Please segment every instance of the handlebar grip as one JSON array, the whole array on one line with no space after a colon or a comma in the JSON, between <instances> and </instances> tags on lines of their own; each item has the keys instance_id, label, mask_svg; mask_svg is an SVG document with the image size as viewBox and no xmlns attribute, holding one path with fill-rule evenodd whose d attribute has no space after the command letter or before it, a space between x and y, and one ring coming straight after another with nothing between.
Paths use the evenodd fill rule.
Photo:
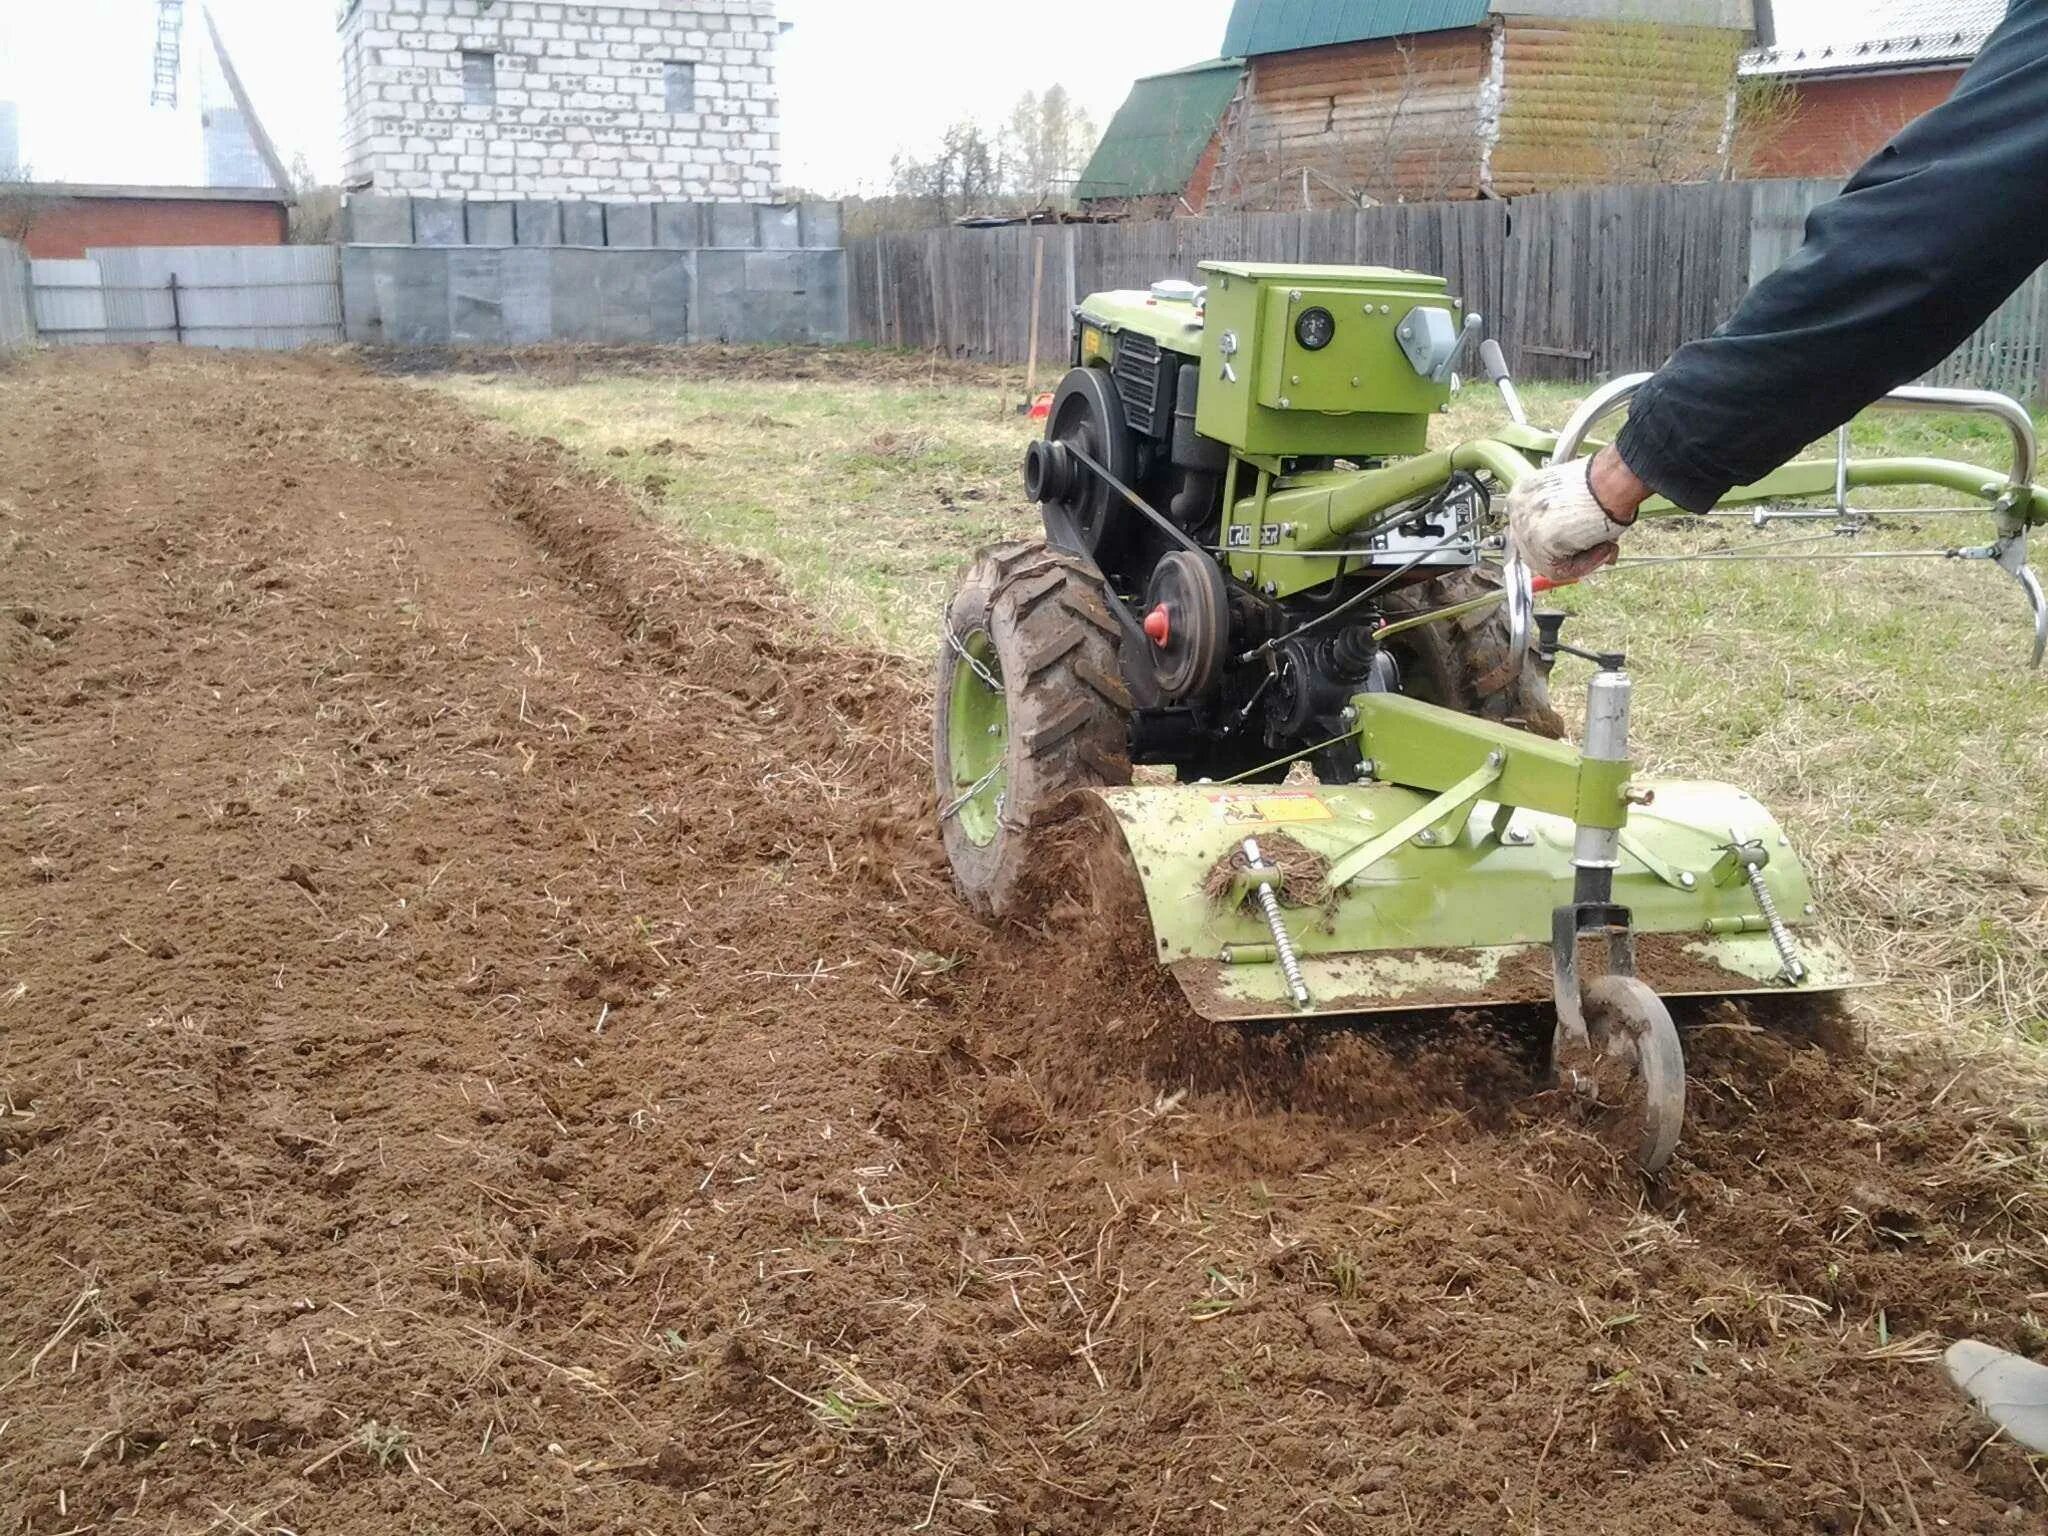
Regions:
<instances>
[{"instance_id":1,"label":"handlebar grip","mask_svg":"<svg viewBox=\"0 0 2048 1536\"><path fill-rule=\"evenodd\" d=\"M1479 355L1482 365L1490 382L1497 385L1510 375L1501 346L1497 340L1489 338L1481 344Z\"/></svg>"}]
</instances>

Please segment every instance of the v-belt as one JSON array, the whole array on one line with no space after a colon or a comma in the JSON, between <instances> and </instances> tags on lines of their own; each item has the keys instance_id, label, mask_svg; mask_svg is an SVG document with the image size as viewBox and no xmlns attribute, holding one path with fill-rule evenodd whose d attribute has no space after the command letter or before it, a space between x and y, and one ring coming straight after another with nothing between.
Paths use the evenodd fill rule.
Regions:
<instances>
[{"instance_id":1,"label":"v-belt","mask_svg":"<svg viewBox=\"0 0 2048 1536\"><path fill-rule=\"evenodd\" d=\"M1078 446L1069 442L1059 444L1086 468L1125 500L1128 504L1148 518L1181 547L1205 558L1212 558L1209 550L1168 517L1151 506L1146 500Z\"/></svg>"}]
</instances>

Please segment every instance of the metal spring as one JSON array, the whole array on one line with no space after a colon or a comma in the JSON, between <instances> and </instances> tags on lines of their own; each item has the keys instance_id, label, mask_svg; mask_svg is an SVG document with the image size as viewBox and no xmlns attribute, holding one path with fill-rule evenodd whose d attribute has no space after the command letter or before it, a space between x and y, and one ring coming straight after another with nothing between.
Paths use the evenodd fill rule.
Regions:
<instances>
[{"instance_id":1,"label":"metal spring","mask_svg":"<svg viewBox=\"0 0 2048 1536\"><path fill-rule=\"evenodd\" d=\"M1298 1006L1307 1006L1311 1001L1289 933L1285 926L1277 897L1270 882L1261 881L1257 888L1256 896L1273 938L1277 959L1288 985L1291 996ZM1262 873L1266 868L1255 839L1247 839L1244 848L1251 870Z\"/></svg>"},{"instance_id":2,"label":"metal spring","mask_svg":"<svg viewBox=\"0 0 2048 1536\"><path fill-rule=\"evenodd\" d=\"M1806 972L1789 929L1782 919L1760 868L1753 865L1748 868L1749 885L1768 926L1771 938L1780 956L1784 978L1795 984L1804 980Z\"/></svg>"}]
</instances>

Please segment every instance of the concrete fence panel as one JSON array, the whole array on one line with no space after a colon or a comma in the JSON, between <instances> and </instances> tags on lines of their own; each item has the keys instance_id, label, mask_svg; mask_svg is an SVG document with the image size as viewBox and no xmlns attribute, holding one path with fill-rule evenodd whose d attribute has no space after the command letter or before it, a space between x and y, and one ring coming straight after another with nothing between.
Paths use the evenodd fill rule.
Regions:
<instances>
[{"instance_id":1,"label":"concrete fence panel","mask_svg":"<svg viewBox=\"0 0 2048 1536\"><path fill-rule=\"evenodd\" d=\"M413 199L403 196L376 196L359 194L348 198L345 208L344 227L345 237L350 243L408 245L414 242Z\"/></svg>"},{"instance_id":2,"label":"concrete fence panel","mask_svg":"<svg viewBox=\"0 0 2048 1536\"><path fill-rule=\"evenodd\" d=\"M837 341L850 340L849 294L837 203L761 205L687 202L505 201L358 196L350 200L340 280L349 340L369 344L521 344L555 340L623 343Z\"/></svg>"},{"instance_id":3,"label":"concrete fence panel","mask_svg":"<svg viewBox=\"0 0 2048 1536\"><path fill-rule=\"evenodd\" d=\"M473 202L467 203L465 217L466 243L475 246L509 246L516 243L515 215L518 204L511 202Z\"/></svg>"},{"instance_id":4,"label":"concrete fence panel","mask_svg":"<svg viewBox=\"0 0 2048 1536\"><path fill-rule=\"evenodd\" d=\"M414 231L413 243L428 246L457 246L468 243L466 205L461 198L422 198L412 199Z\"/></svg>"},{"instance_id":5,"label":"concrete fence panel","mask_svg":"<svg viewBox=\"0 0 2048 1536\"><path fill-rule=\"evenodd\" d=\"M514 243L521 246L558 246L564 243L562 205L557 201L526 200L514 204Z\"/></svg>"},{"instance_id":6,"label":"concrete fence panel","mask_svg":"<svg viewBox=\"0 0 2048 1536\"><path fill-rule=\"evenodd\" d=\"M564 201L561 205L564 245L574 247L603 247L606 242L604 204L598 203Z\"/></svg>"},{"instance_id":7,"label":"concrete fence panel","mask_svg":"<svg viewBox=\"0 0 2048 1536\"><path fill-rule=\"evenodd\" d=\"M699 249L707 243L704 236L704 218L702 205L692 202L658 204L654 213L654 243L664 249Z\"/></svg>"},{"instance_id":8,"label":"concrete fence panel","mask_svg":"<svg viewBox=\"0 0 2048 1536\"><path fill-rule=\"evenodd\" d=\"M729 249L752 249L759 243L756 211L751 205L713 204L708 209L707 243L710 247Z\"/></svg>"},{"instance_id":9,"label":"concrete fence panel","mask_svg":"<svg viewBox=\"0 0 2048 1536\"><path fill-rule=\"evenodd\" d=\"M503 292L503 249L464 249L449 252L447 259L447 285L451 340L464 344L501 345L507 341Z\"/></svg>"},{"instance_id":10,"label":"concrete fence panel","mask_svg":"<svg viewBox=\"0 0 2048 1536\"><path fill-rule=\"evenodd\" d=\"M634 203L611 203L605 205L605 244L612 247L633 248L652 248L655 244L655 205Z\"/></svg>"},{"instance_id":11,"label":"concrete fence panel","mask_svg":"<svg viewBox=\"0 0 2048 1536\"><path fill-rule=\"evenodd\" d=\"M669 344L698 341L831 343L849 339L844 251L684 250L517 246L504 248L348 247L341 253L348 340L370 345L523 344L552 340L628 344Z\"/></svg>"}]
</instances>

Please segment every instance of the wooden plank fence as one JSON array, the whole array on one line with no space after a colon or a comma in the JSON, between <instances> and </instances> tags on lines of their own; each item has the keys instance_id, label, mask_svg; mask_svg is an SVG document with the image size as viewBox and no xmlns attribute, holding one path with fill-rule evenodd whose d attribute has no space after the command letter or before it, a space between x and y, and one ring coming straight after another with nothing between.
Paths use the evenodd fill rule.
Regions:
<instances>
[{"instance_id":1,"label":"wooden plank fence","mask_svg":"<svg viewBox=\"0 0 2048 1536\"><path fill-rule=\"evenodd\" d=\"M1143 287L1163 277L1193 278L1204 259L1389 265L1442 274L1467 307L1483 314L1519 377L1584 382L1658 365L1686 340L1707 334L1729 314L1749 287L1798 248L1807 211L1839 190L1839 182L1787 181L1612 187L1517 198L1291 213L1239 214L1124 224L939 230L849 240L852 335L858 341L1013 364L1026 359L1035 246L1045 244L1039 347L1042 378L1056 378L1068 353L1069 311L1088 292ZM2041 396L2048 369L2048 270L2036 274L1987 326L1929 378L1936 382L1993 388L2025 398Z\"/></svg>"}]
</instances>

